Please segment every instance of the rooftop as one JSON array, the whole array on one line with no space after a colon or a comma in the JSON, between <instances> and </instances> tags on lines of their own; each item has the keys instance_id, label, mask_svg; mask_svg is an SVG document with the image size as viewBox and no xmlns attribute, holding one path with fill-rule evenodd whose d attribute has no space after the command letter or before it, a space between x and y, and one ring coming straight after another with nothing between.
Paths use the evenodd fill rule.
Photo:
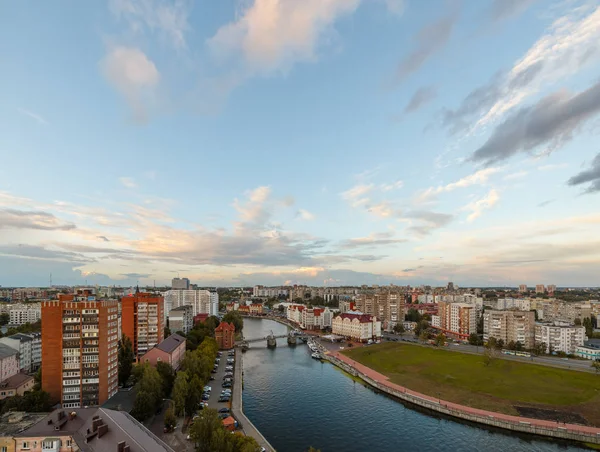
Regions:
<instances>
[{"instance_id":1,"label":"rooftop","mask_svg":"<svg viewBox=\"0 0 600 452\"><path fill-rule=\"evenodd\" d=\"M28 428L42 419L46 416L46 413L37 413L15 412L8 412L0 417L0 437L8 437L13 436Z\"/></svg>"},{"instance_id":2,"label":"rooftop","mask_svg":"<svg viewBox=\"0 0 600 452\"><path fill-rule=\"evenodd\" d=\"M171 353L179 347L182 343L185 344L185 338L177 334L172 334L155 347L167 353Z\"/></svg>"},{"instance_id":3,"label":"rooftop","mask_svg":"<svg viewBox=\"0 0 600 452\"><path fill-rule=\"evenodd\" d=\"M231 323L225 322L221 322L217 328L216 327L215 331L235 331L235 326Z\"/></svg>"},{"instance_id":4,"label":"rooftop","mask_svg":"<svg viewBox=\"0 0 600 452\"><path fill-rule=\"evenodd\" d=\"M94 415L98 408L84 408L80 409L58 409L50 413L45 416L35 424L13 436L20 437L29 437L50 436L59 434L64 435L72 435L79 429Z\"/></svg>"},{"instance_id":5,"label":"rooftop","mask_svg":"<svg viewBox=\"0 0 600 452\"><path fill-rule=\"evenodd\" d=\"M0 359L3 359L17 354L18 352L10 346L0 343Z\"/></svg>"},{"instance_id":6,"label":"rooftop","mask_svg":"<svg viewBox=\"0 0 600 452\"><path fill-rule=\"evenodd\" d=\"M26 383L30 380L34 380L34 377L28 375L23 373L19 373L6 379L0 384L0 388L5 389L15 389L21 386Z\"/></svg>"}]
</instances>

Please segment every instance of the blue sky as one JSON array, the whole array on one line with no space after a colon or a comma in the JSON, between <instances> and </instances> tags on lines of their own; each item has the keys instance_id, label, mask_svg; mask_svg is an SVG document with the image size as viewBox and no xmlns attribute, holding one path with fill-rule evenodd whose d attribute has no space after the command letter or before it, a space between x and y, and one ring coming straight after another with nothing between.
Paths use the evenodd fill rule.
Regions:
<instances>
[{"instance_id":1,"label":"blue sky","mask_svg":"<svg viewBox=\"0 0 600 452\"><path fill-rule=\"evenodd\" d=\"M54 284L164 284L178 273L202 285L309 283L318 285L403 284L515 285L520 284L597 285L600 268L600 77L600 2L587 0L522 1L310 0L216 0L208 1L110 0L106 2L14 2L3 5L0 17L0 99L0 285L46 285L51 272Z\"/></svg>"}]
</instances>

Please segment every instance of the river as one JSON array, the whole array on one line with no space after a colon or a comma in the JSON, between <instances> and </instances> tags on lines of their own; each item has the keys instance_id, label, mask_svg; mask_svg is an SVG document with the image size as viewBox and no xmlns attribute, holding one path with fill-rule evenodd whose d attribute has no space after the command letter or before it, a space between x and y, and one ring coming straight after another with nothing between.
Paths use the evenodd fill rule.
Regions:
<instances>
[{"instance_id":1,"label":"river","mask_svg":"<svg viewBox=\"0 0 600 452\"><path fill-rule=\"evenodd\" d=\"M312 446L324 452L367 452L383 450L396 451L579 451L586 450L573 445L530 436L518 436L514 433L478 427L418 411L363 385L332 365L312 359L305 344L289 348L285 339L278 339L277 349L266 349L266 342L252 343L251 349L244 354L244 381L243 402L244 412L278 452L303 452ZM276 335L287 333L288 327L273 321L247 318L244 322L244 336L248 338L264 337L272 330Z\"/></svg>"}]
</instances>

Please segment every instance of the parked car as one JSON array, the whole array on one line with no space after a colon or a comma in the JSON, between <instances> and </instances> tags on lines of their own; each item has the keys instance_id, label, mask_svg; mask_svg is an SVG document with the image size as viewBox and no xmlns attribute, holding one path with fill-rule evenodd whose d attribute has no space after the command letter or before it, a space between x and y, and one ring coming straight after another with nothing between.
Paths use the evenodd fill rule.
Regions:
<instances>
[{"instance_id":1,"label":"parked car","mask_svg":"<svg viewBox=\"0 0 600 452\"><path fill-rule=\"evenodd\" d=\"M219 413L219 417L220 419L224 419L230 416L230 414L228 413Z\"/></svg>"},{"instance_id":2,"label":"parked car","mask_svg":"<svg viewBox=\"0 0 600 452\"><path fill-rule=\"evenodd\" d=\"M220 397L218 401L218 402L222 403L223 402L228 402L230 401L230 397Z\"/></svg>"},{"instance_id":3,"label":"parked car","mask_svg":"<svg viewBox=\"0 0 600 452\"><path fill-rule=\"evenodd\" d=\"M229 413L230 411L230 409L228 408L222 408L217 411L220 413Z\"/></svg>"},{"instance_id":4,"label":"parked car","mask_svg":"<svg viewBox=\"0 0 600 452\"><path fill-rule=\"evenodd\" d=\"M222 387L227 388L228 388L232 387L232 383L228 382L229 383L224 383L222 386Z\"/></svg>"}]
</instances>

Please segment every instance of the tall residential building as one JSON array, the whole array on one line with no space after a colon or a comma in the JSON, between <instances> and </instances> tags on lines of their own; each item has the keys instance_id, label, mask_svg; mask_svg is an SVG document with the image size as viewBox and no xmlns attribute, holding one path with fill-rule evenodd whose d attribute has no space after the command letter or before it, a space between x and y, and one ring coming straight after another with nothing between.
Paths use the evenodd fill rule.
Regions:
<instances>
[{"instance_id":1,"label":"tall residential building","mask_svg":"<svg viewBox=\"0 0 600 452\"><path fill-rule=\"evenodd\" d=\"M161 342L164 338L164 300L163 296L150 293L140 292L135 293L121 298L121 325L122 333L130 339L133 345L134 355L138 358L145 354L148 350Z\"/></svg>"},{"instance_id":2,"label":"tall residential building","mask_svg":"<svg viewBox=\"0 0 600 452\"><path fill-rule=\"evenodd\" d=\"M381 323L384 330L390 330L399 322L403 322L405 313L405 297L403 293L392 291L381 291L374 293L363 293L356 296L356 309L363 313L376 316Z\"/></svg>"},{"instance_id":3,"label":"tall residential building","mask_svg":"<svg viewBox=\"0 0 600 452\"><path fill-rule=\"evenodd\" d=\"M186 334L192 329L194 324L193 321L193 311L192 306L188 305L180 306L169 311L169 328L173 334L174 333L180 331Z\"/></svg>"},{"instance_id":4,"label":"tall residential building","mask_svg":"<svg viewBox=\"0 0 600 452\"><path fill-rule=\"evenodd\" d=\"M521 343L523 347L528 349L533 348L535 336L535 313L532 311L524 311L512 310L508 311L486 310L483 315L484 321L484 341L492 337L503 340L505 345L512 341Z\"/></svg>"},{"instance_id":5,"label":"tall residential building","mask_svg":"<svg viewBox=\"0 0 600 452\"><path fill-rule=\"evenodd\" d=\"M556 285L548 285L547 287L547 291L549 295L553 295L556 290Z\"/></svg>"},{"instance_id":6,"label":"tall residential building","mask_svg":"<svg viewBox=\"0 0 600 452\"><path fill-rule=\"evenodd\" d=\"M171 290L164 293L165 305L165 316L172 309L180 306L191 305L193 316L200 314L218 315L219 296L217 292L212 292L208 290Z\"/></svg>"},{"instance_id":7,"label":"tall residential building","mask_svg":"<svg viewBox=\"0 0 600 452\"><path fill-rule=\"evenodd\" d=\"M573 355L576 351L577 347L582 346L585 340L585 327L581 326L574 326L559 322L551 324L535 324L535 343L546 343L547 351L562 352Z\"/></svg>"},{"instance_id":8,"label":"tall residential building","mask_svg":"<svg viewBox=\"0 0 600 452\"><path fill-rule=\"evenodd\" d=\"M438 304L439 328L446 334L461 339L467 339L471 333L476 333L477 329L477 315L476 306L472 304L444 302L443 301Z\"/></svg>"},{"instance_id":9,"label":"tall residential building","mask_svg":"<svg viewBox=\"0 0 600 452\"><path fill-rule=\"evenodd\" d=\"M190 288L190 280L187 278L173 278L172 281L172 289L175 290L189 290Z\"/></svg>"},{"instance_id":10,"label":"tall residential building","mask_svg":"<svg viewBox=\"0 0 600 452\"><path fill-rule=\"evenodd\" d=\"M10 325L22 325L28 323L34 323L41 319L41 307L40 303L32 303L30 304L20 304L12 305L9 312L10 319L9 322Z\"/></svg>"},{"instance_id":11,"label":"tall residential building","mask_svg":"<svg viewBox=\"0 0 600 452\"><path fill-rule=\"evenodd\" d=\"M58 301L42 301L42 389L48 392L54 400L59 400L64 408L77 408L101 405L118 391L118 300L96 300L85 295L60 295Z\"/></svg>"},{"instance_id":12,"label":"tall residential building","mask_svg":"<svg viewBox=\"0 0 600 452\"><path fill-rule=\"evenodd\" d=\"M522 293L527 293L528 291L528 286L526 284L523 284L519 285L519 292Z\"/></svg>"},{"instance_id":13,"label":"tall residential building","mask_svg":"<svg viewBox=\"0 0 600 452\"><path fill-rule=\"evenodd\" d=\"M540 293L541 294L545 293L545 286L543 284L539 284L535 286L535 290L536 294Z\"/></svg>"}]
</instances>

